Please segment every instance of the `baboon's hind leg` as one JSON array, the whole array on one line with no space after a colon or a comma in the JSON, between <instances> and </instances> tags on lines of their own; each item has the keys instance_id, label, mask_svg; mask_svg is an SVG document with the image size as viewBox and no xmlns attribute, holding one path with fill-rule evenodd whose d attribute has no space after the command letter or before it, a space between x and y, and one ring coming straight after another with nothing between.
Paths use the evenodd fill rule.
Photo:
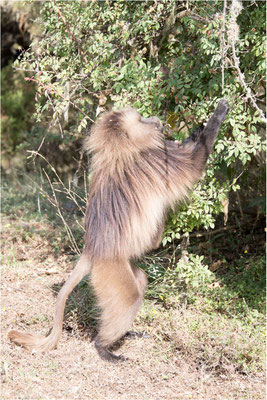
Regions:
<instances>
[{"instance_id":1,"label":"baboon's hind leg","mask_svg":"<svg viewBox=\"0 0 267 400\"><path fill-rule=\"evenodd\" d=\"M99 332L95 340L95 345L101 358L110 361L123 360L123 356L117 356L107 349L128 331L133 321L140 306L145 288L146 282L145 274L136 266L132 268L128 261L124 260L111 261L104 261L95 264L93 268L91 276L92 284L95 290L99 305L102 311L100 319L101 320Z\"/></svg>"},{"instance_id":2,"label":"baboon's hind leg","mask_svg":"<svg viewBox=\"0 0 267 400\"><path fill-rule=\"evenodd\" d=\"M143 298L147 284L147 276L145 272L135 264L136 263L131 262L131 266L135 279L136 279L136 283L138 287L139 292Z\"/></svg>"},{"instance_id":3,"label":"baboon's hind leg","mask_svg":"<svg viewBox=\"0 0 267 400\"><path fill-rule=\"evenodd\" d=\"M134 263L132 261L131 264L132 270L136 279L136 282L140 293L142 298L143 298L147 284L147 276L145 272ZM146 332L139 332L131 331L131 330L126 332L125 337L130 338L137 338L135 337L142 338L148 338L149 334Z\"/></svg>"}]
</instances>

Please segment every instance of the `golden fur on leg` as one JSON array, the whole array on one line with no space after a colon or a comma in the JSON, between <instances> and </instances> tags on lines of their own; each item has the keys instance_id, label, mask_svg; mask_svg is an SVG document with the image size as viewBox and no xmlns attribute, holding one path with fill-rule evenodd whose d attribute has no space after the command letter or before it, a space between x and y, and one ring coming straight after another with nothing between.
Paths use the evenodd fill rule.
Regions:
<instances>
[{"instance_id":1,"label":"golden fur on leg","mask_svg":"<svg viewBox=\"0 0 267 400\"><path fill-rule=\"evenodd\" d=\"M143 270L138 267L135 263L131 262L131 267L135 277L139 292L143 298L147 284L147 276L143 271Z\"/></svg>"},{"instance_id":2,"label":"golden fur on leg","mask_svg":"<svg viewBox=\"0 0 267 400\"><path fill-rule=\"evenodd\" d=\"M98 299L98 303L102 312L100 319L100 329L96 339L96 347L101 357L107 359L117 359L118 356L113 355L107 348L127 332L131 325L141 304L146 284L146 276L137 266L131 266L127 260L110 260L96 263L93 268L91 274L91 281ZM108 281L103 281L102 277L108 274Z\"/></svg>"}]
</instances>

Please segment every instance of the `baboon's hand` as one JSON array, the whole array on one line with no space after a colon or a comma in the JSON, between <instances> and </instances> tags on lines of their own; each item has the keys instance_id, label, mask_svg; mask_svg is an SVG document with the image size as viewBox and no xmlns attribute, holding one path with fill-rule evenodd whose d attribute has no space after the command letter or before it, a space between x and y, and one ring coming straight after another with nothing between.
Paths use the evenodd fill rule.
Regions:
<instances>
[{"instance_id":1,"label":"baboon's hand","mask_svg":"<svg viewBox=\"0 0 267 400\"><path fill-rule=\"evenodd\" d=\"M225 117L229 110L229 105L227 101L228 100L222 99L219 102L215 112L219 116L224 120Z\"/></svg>"}]
</instances>

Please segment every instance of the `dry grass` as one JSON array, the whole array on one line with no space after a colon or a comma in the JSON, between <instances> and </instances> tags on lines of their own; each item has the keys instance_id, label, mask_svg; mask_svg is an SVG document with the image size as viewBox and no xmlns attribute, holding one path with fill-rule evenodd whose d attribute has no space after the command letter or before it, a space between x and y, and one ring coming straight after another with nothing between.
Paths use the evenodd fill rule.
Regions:
<instances>
[{"instance_id":1,"label":"dry grass","mask_svg":"<svg viewBox=\"0 0 267 400\"><path fill-rule=\"evenodd\" d=\"M46 223L25 222L4 217L2 221L3 226L2 243L3 260L2 267L2 399L52 399L56 398L71 399L156 399L228 399L250 399L256 400L264 398L264 378L260 373L243 376L221 355L226 353L225 347L231 338L231 350L236 339L236 351L238 356L240 344L247 346L247 352L252 344L238 339L243 333L236 328L237 338L225 337L224 333L215 330L211 320L205 319L200 310L196 321L196 314L185 308L165 310L150 301L146 301L134 325L135 330L149 332L150 337L122 341L121 346L117 351L122 353L129 358L127 362L115 365L106 363L99 359L91 341L95 328L94 323L95 311L93 306L91 293L87 290L85 281L81 283L68 302L62 339L57 349L45 355L32 354L7 342L6 335L8 330L14 327L46 334L51 326L56 292L71 270L73 263L62 251L54 251L58 233ZM210 342L210 346L200 349L205 340ZM218 353L218 343L221 343L222 351ZM207 334L213 329L213 338ZM215 346L211 346L214 339Z\"/></svg>"}]
</instances>

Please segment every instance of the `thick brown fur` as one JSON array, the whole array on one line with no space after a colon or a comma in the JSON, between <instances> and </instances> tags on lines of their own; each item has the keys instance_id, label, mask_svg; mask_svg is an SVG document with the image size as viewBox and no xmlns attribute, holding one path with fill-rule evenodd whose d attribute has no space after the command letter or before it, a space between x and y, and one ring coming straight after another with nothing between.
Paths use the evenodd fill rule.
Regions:
<instances>
[{"instance_id":1,"label":"thick brown fur","mask_svg":"<svg viewBox=\"0 0 267 400\"><path fill-rule=\"evenodd\" d=\"M145 252L159 245L164 225L164 221L167 209L187 196L192 186L200 177L220 126L228 110L228 103L222 99L215 112L208 122L205 128L201 127L181 145L163 140L161 122L155 117L144 119L132 108L106 113L94 126L90 135L85 142L85 149L92 154L92 175L90 183L90 193L86 215L86 226L85 247L80 260L70 277L59 293L53 329L47 338L11 331L8 336L14 342L35 351L46 351L56 346L61 334L64 308L67 296L74 287L89 271L92 283L102 312L99 332L95 341L96 347L101 358L109 360L122 359L107 350L113 343L125 334L131 325L140 306L145 291L147 279L145 273L130 261L140 256Z\"/></svg>"}]
</instances>

